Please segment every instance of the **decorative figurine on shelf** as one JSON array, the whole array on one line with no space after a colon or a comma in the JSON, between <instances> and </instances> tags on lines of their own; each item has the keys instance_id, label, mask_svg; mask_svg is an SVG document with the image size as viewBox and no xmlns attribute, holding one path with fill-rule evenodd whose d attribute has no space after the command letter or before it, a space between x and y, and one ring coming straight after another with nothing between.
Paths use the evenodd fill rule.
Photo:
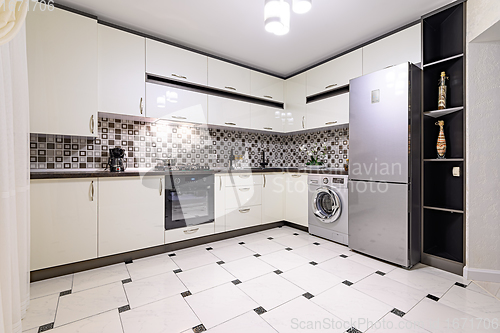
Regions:
<instances>
[{"instance_id":1,"label":"decorative figurine on shelf","mask_svg":"<svg viewBox=\"0 0 500 333\"><path fill-rule=\"evenodd\" d=\"M446 146L446 141L444 133L444 120L440 120L436 122L436 126L440 126L440 131L438 137L436 148L437 148L437 154L439 159L444 159L445 157L447 145Z\"/></svg>"},{"instance_id":2,"label":"decorative figurine on shelf","mask_svg":"<svg viewBox=\"0 0 500 333\"><path fill-rule=\"evenodd\" d=\"M442 73L441 71L441 76L439 86L439 93L438 106L438 110L446 109L447 90L446 81L446 80L450 78L446 77L446 73L443 71Z\"/></svg>"}]
</instances>

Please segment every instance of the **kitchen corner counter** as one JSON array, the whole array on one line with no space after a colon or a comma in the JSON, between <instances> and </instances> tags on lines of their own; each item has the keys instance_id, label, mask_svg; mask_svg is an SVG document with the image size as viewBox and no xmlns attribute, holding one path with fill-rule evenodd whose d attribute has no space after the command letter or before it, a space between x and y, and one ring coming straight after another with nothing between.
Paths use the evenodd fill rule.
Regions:
<instances>
[{"instance_id":1,"label":"kitchen corner counter","mask_svg":"<svg viewBox=\"0 0 500 333\"><path fill-rule=\"evenodd\" d=\"M264 169L255 168L251 169L239 169L235 170L221 169L208 170L190 171L157 171L150 169L130 169L123 172L112 172L101 169L90 169L86 170L82 169L74 170L32 170L30 174L30 179L58 179L81 178L97 178L120 177L158 176L167 175L172 175L215 174L236 174L255 173L259 174L266 173L277 173L281 172L288 173L325 174L336 175L348 175L348 172L338 169L326 169L314 170L303 168L266 168Z\"/></svg>"}]
</instances>

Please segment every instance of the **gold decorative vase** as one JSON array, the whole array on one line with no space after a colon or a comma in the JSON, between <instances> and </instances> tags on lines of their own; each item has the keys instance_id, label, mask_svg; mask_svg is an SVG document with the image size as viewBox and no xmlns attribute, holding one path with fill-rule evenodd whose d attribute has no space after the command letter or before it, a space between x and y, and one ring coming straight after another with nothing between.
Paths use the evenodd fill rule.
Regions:
<instances>
[{"instance_id":1,"label":"gold decorative vase","mask_svg":"<svg viewBox=\"0 0 500 333\"><path fill-rule=\"evenodd\" d=\"M444 122L443 120L439 120L435 125L440 126L440 131L438 137L436 148L437 148L437 154L439 159L444 159L445 157L447 145L446 146L446 141L444 133Z\"/></svg>"},{"instance_id":2,"label":"gold decorative vase","mask_svg":"<svg viewBox=\"0 0 500 333\"><path fill-rule=\"evenodd\" d=\"M438 110L446 109L447 105L446 104L447 96L447 92L446 79L450 78L446 77L446 73L443 71L441 75L439 86L439 90L438 95L439 93L438 104Z\"/></svg>"}]
</instances>

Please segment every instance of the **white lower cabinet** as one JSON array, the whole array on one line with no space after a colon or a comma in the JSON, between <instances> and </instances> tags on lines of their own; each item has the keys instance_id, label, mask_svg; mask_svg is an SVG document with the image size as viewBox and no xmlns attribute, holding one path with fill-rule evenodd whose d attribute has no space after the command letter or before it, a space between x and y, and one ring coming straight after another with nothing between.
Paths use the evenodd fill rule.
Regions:
<instances>
[{"instance_id":1,"label":"white lower cabinet","mask_svg":"<svg viewBox=\"0 0 500 333\"><path fill-rule=\"evenodd\" d=\"M167 244L185 240L206 236L214 234L215 223L206 223L204 224L182 228L174 229L165 231L165 244Z\"/></svg>"},{"instance_id":2,"label":"white lower cabinet","mask_svg":"<svg viewBox=\"0 0 500 333\"><path fill-rule=\"evenodd\" d=\"M98 239L99 249L99 257L136 250L164 244L164 212L165 204L164 187L165 181L164 177L153 176L145 177L104 178L99 180L99 235Z\"/></svg>"},{"instance_id":3,"label":"white lower cabinet","mask_svg":"<svg viewBox=\"0 0 500 333\"><path fill-rule=\"evenodd\" d=\"M87 178L89 179L31 180L31 270L36 270L97 258L97 219L98 185L97 178Z\"/></svg>"},{"instance_id":4,"label":"white lower cabinet","mask_svg":"<svg viewBox=\"0 0 500 333\"><path fill-rule=\"evenodd\" d=\"M215 218L214 233L219 233L224 232L226 227L225 218L225 204L226 182L226 177L223 175L215 175L214 190L214 212Z\"/></svg>"},{"instance_id":5,"label":"white lower cabinet","mask_svg":"<svg viewBox=\"0 0 500 333\"><path fill-rule=\"evenodd\" d=\"M255 226L262 224L261 206L242 207L231 209L226 209L226 231L240 229Z\"/></svg>"},{"instance_id":6,"label":"white lower cabinet","mask_svg":"<svg viewBox=\"0 0 500 333\"><path fill-rule=\"evenodd\" d=\"M286 199L285 220L291 222L308 227L308 193L307 174L286 174Z\"/></svg>"},{"instance_id":7,"label":"white lower cabinet","mask_svg":"<svg viewBox=\"0 0 500 333\"><path fill-rule=\"evenodd\" d=\"M262 201L262 188L259 184L255 186L246 186L226 187L225 204L227 209L237 208L241 207L250 206L261 205Z\"/></svg>"},{"instance_id":8,"label":"white lower cabinet","mask_svg":"<svg viewBox=\"0 0 500 333\"><path fill-rule=\"evenodd\" d=\"M284 220L285 192L285 174L282 173L278 174L263 174L262 203L262 223L265 224Z\"/></svg>"},{"instance_id":9,"label":"white lower cabinet","mask_svg":"<svg viewBox=\"0 0 500 333\"><path fill-rule=\"evenodd\" d=\"M346 93L307 104L307 128L310 129L347 124L349 123L349 93Z\"/></svg>"},{"instance_id":10,"label":"white lower cabinet","mask_svg":"<svg viewBox=\"0 0 500 333\"><path fill-rule=\"evenodd\" d=\"M214 96L208 96L208 123L212 125L227 126L242 128L251 128L251 104L249 103L231 99Z\"/></svg>"}]
</instances>

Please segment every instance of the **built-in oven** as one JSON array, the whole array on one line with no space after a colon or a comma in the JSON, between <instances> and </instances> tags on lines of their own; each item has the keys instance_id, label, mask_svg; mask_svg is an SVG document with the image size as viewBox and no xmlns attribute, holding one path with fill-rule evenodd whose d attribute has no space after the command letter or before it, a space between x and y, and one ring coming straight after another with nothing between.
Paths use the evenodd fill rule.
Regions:
<instances>
[{"instance_id":1,"label":"built-in oven","mask_svg":"<svg viewBox=\"0 0 500 333\"><path fill-rule=\"evenodd\" d=\"M165 192L165 230L168 230L194 226L215 221L214 214L214 174L198 174L196 175L173 175L167 176L167 182Z\"/></svg>"}]
</instances>

